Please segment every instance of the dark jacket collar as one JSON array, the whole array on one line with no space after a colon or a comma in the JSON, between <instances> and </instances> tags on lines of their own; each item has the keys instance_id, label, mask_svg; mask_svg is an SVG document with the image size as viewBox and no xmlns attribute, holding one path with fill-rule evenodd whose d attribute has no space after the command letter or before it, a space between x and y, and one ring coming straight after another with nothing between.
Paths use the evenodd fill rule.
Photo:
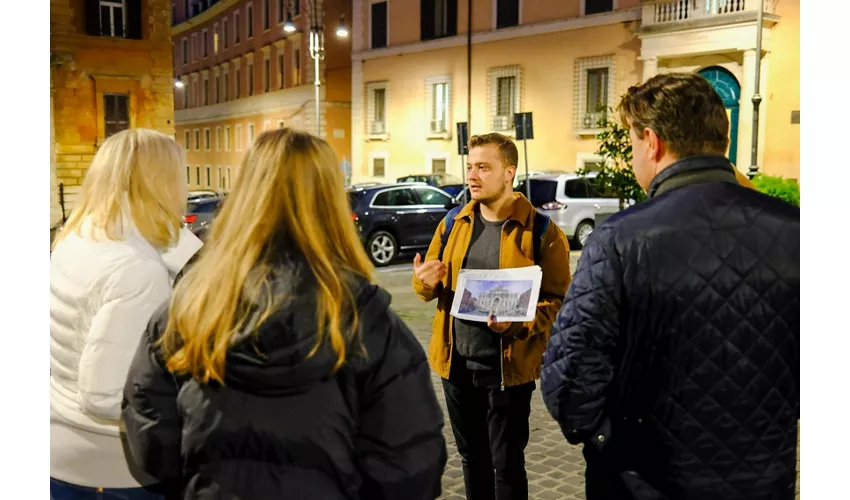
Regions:
<instances>
[{"instance_id":1,"label":"dark jacket collar","mask_svg":"<svg viewBox=\"0 0 850 500\"><path fill-rule=\"evenodd\" d=\"M726 157L718 155L699 155L685 158L677 161L660 172L653 180L648 191L648 197L652 198L670 190L689 185L708 182L724 182L739 184L734 173L734 168Z\"/></svg>"}]
</instances>

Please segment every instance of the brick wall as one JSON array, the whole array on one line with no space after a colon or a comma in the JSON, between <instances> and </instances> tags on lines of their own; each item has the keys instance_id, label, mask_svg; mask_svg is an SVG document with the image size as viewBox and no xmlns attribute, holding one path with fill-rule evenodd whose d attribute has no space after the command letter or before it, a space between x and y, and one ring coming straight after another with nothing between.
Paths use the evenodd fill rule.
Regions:
<instances>
[{"instance_id":1,"label":"brick wall","mask_svg":"<svg viewBox=\"0 0 850 500\"><path fill-rule=\"evenodd\" d=\"M151 0L143 2L142 19L142 40L91 36L84 34L85 18L84 2L80 0L51 0L51 71L54 130L52 136L55 148L55 182L64 184L70 195L77 190L99 145L105 138L103 100L105 92L129 94L130 128L150 128L173 136L173 78L171 32L171 0Z\"/></svg>"}]
</instances>

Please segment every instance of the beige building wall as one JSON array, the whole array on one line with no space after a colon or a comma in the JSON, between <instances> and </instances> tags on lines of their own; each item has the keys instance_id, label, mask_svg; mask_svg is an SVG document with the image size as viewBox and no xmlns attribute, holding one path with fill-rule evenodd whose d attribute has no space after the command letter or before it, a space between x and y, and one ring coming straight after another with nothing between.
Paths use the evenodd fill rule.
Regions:
<instances>
[{"instance_id":1,"label":"beige building wall","mask_svg":"<svg viewBox=\"0 0 850 500\"><path fill-rule=\"evenodd\" d=\"M613 12L591 16L582 16L583 1L559 2L557 9L550 9L541 2L521 2L520 26L495 31L495 14L487 2L475 3L473 29L471 135L494 131L495 82L500 74L519 76L516 111L533 112L534 139L527 142L529 170L554 169L572 171L588 162L598 161L595 125L586 127L582 119L587 85L585 76L588 69L604 67L609 69L609 82L606 90L609 107L630 86L640 81L639 42L632 33L640 14L635 2L620 1L621 7ZM420 42L419 1L389 1L389 46L383 49L369 50L369 12L371 0L355 2L355 21L352 116L353 182L374 181L392 182L403 175L430 172L445 161L448 172L460 177L464 168L457 152L456 122L467 122L467 51L465 35ZM430 134L432 83L440 81L449 82L448 130L446 134ZM370 122L374 107L370 102L370 92L381 86L386 88L386 134L371 134ZM466 2L459 2L458 33L466 31ZM524 146L520 143L520 172L524 169ZM514 135L513 126L499 132ZM384 165L384 175L374 171ZM534 20L533 24L524 24L525 18Z\"/></svg>"},{"instance_id":2,"label":"beige building wall","mask_svg":"<svg viewBox=\"0 0 850 500\"><path fill-rule=\"evenodd\" d=\"M771 40L770 66L766 74L770 87L764 87L762 93L767 109L763 117L766 127L763 145L764 150L763 173L800 180L800 124L793 121L792 114L800 110L800 0L783 0L776 2L776 13L780 18L780 22L772 29Z\"/></svg>"}]
</instances>

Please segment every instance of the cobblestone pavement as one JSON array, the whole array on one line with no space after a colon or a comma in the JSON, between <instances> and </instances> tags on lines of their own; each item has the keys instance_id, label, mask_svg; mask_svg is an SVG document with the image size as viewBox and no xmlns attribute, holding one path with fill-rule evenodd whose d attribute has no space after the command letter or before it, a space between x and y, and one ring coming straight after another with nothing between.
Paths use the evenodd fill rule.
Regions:
<instances>
[{"instance_id":1,"label":"cobblestone pavement","mask_svg":"<svg viewBox=\"0 0 850 500\"><path fill-rule=\"evenodd\" d=\"M585 499L584 484L584 470L585 466L580 447L570 445L563 436L557 424L546 411L539 388L533 393L530 420L530 440L526 452L526 466L529 482L529 498L533 500L562 500ZM377 281L393 295L392 307L411 329L427 351L434 311L435 303L425 303L413 294L411 286L412 264L402 264L378 270ZM443 477L443 495L440 500L465 500L462 469L447 416L444 431L447 443L449 460ZM438 376L432 372L432 381L443 411L447 415L442 385ZM573 273L581 252L571 252L570 267Z\"/></svg>"}]
</instances>

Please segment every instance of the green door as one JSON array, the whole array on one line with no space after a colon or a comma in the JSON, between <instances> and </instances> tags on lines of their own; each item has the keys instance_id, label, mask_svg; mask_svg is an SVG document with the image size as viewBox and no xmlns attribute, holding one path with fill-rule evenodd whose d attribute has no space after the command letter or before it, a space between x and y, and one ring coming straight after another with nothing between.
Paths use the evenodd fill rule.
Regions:
<instances>
[{"instance_id":1,"label":"green door","mask_svg":"<svg viewBox=\"0 0 850 500\"><path fill-rule=\"evenodd\" d=\"M728 153L727 155L732 163L737 163L737 148L738 128L741 88L736 78L726 69L718 66L714 66L700 70L699 74L708 80L712 85L715 90L720 96L726 108L730 123L730 140Z\"/></svg>"}]
</instances>

